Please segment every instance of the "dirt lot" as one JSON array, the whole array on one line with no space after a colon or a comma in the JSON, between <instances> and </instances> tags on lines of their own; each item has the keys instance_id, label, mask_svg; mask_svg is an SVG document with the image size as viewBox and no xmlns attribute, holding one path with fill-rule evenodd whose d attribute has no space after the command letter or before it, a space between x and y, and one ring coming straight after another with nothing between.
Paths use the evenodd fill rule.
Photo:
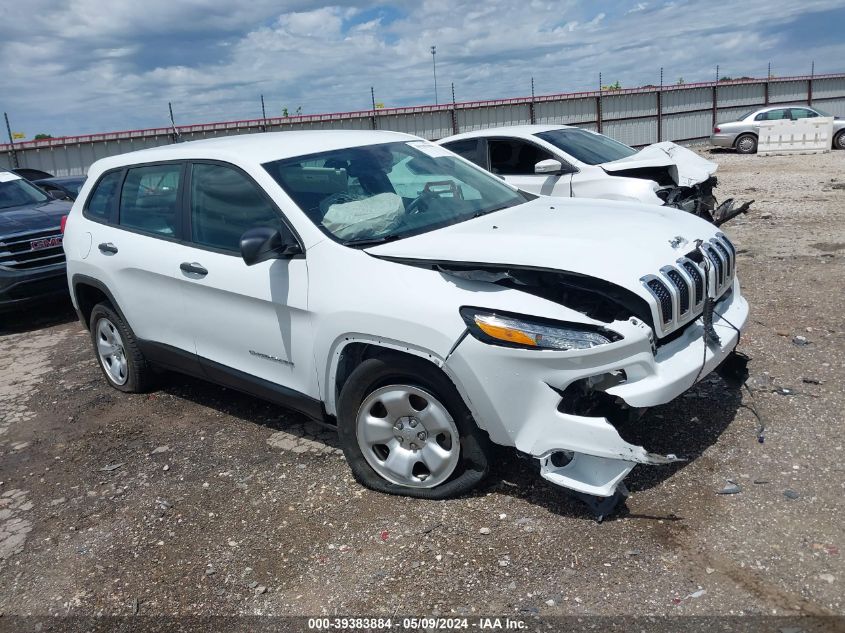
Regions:
<instances>
[{"instance_id":1,"label":"dirt lot","mask_svg":"<svg viewBox=\"0 0 845 633\"><path fill-rule=\"evenodd\" d=\"M649 449L689 456L690 462L663 467L637 467L628 480L632 494L621 514L598 525L578 502L537 476L533 463L508 456L484 488L475 495L442 503L383 496L361 488L352 480L332 433L271 405L182 376L165 375L159 392L129 396L108 388L97 367L88 338L66 305L39 307L37 315L0 316L0 619L13 615L360 614L496 614L516 616L602 614L845 614L845 527L845 430L845 188L845 151L825 155L759 158L722 153L707 154L720 164L720 197L756 198L752 211L726 227L740 250L739 275L754 312L740 348L752 356L752 396L711 377L676 402L648 412L639 431ZM765 443L758 443L752 400L766 422ZM719 495L728 478L740 485L740 494Z\"/></svg>"}]
</instances>

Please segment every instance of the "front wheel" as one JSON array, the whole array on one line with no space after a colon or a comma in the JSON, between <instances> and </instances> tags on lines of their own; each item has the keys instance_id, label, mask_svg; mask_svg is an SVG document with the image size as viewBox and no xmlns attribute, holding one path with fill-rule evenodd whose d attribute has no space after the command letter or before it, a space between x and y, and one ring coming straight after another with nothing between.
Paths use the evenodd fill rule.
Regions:
<instances>
[{"instance_id":1,"label":"front wheel","mask_svg":"<svg viewBox=\"0 0 845 633\"><path fill-rule=\"evenodd\" d=\"M742 134L737 139L735 145L737 152L741 154L754 154L757 150L757 137L752 134Z\"/></svg>"},{"instance_id":2,"label":"front wheel","mask_svg":"<svg viewBox=\"0 0 845 633\"><path fill-rule=\"evenodd\" d=\"M845 130L840 130L834 138L833 143L833 149L845 150Z\"/></svg>"},{"instance_id":3,"label":"front wheel","mask_svg":"<svg viewBox=\"0 0 845 633\"><path fill-rule=\"evenodd\" d=\"M390 354L383 357L367 359L354 370L344 385L338 403L338 431L345 456L357 481L367 487L380 492L432 499L442 499L461 495L476 486L489 471L489 440L478 428L451 381L435 367L424 361Z\"/></svg>"}]
</instances>

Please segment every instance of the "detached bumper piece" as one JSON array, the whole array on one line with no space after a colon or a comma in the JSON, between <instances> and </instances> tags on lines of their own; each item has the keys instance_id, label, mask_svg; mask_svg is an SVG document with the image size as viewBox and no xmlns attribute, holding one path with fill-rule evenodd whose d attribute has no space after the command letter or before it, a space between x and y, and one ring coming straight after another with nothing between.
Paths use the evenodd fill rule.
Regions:
<instances>
[{"instance_id":1,"label":"detached bumper piece","mask_svg":"<svg viewBox=\"0 0 845 633\"><path fill-rule=\"evenodd\" d=\"M663 198L665 206L677 208L693 214L719 226L739 215L747 212L754 201L749 201L737 206L734 199L730 198L717 205L713 190L717 185L717 180L714 175L707 180L691 187L677 187L662 190L658 195Z\"/></svg>"},{"instance_id":2,"label":"detached bumper piece","mask_svg":"<svg viewBox=\"0 0 845 633\"><path fill-rule=\"evenodd\" d=\"M722 203L712 212L710 220L714 225L719 226L739 215L747 212L754 200L746 202L736 207L734 199L730 198Z\"/></svg>"}]
</instances>

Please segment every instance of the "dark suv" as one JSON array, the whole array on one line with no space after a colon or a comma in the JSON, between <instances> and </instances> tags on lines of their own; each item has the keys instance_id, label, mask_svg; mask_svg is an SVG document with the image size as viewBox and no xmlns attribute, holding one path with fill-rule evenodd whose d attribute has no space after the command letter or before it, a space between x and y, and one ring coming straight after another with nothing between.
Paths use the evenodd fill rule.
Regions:
<instances>
[{"instance_id":1,"label":"dark suv","mask_svg":"<svg viewBox=\"0 0 845 633\"><path fill-rule=\"evenodd\" d=\"M72 206L70 202L57 200L45 194L35 186L14 173L0 169L0 311L7 311L20 307L33 300L67 293L65 256L62 246L61 219L68 214Z\"/></svg>"}]
</instances>

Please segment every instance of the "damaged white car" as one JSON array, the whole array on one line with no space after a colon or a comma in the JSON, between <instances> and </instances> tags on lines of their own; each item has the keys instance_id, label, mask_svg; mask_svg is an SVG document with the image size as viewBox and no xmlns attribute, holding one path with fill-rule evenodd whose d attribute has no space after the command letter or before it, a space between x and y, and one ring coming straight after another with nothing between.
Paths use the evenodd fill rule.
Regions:
<instances>
[{"instance_id":1,"label":"damaged white car","mask_svg":"<svg viewBox=\"0 0 845 633\"><path fill-rule=\"evenodd\" d=\"M613 424L621 417L676 398L732 356L749 313L736 277L734 245L710 223L660 206L600 200L558 200L528 195L433 143L399 133L337 131L258 134L177 144L103 159L94 164L66 223L64 242L72 300L91 335L94 353L108 383L124 392L142 391L152 386L155 364L188 373L276 402L337 426L344 453L357 480L375 490L435 499L462 494L480 482L491 468L490 442L514 448L536 460L540 474L550 482L595 498L618 499L623 479L636 464L659 465L676 459L624 441Z\"/></svg>"},{"instance_id":2,"label":"damaged white car","mask_svg":"<svg viewBox=\"0 0 845 633\"><path fill-rule=\"evenodd\" d=\"M719 225L748 210L753 200L738 206L731 198L718 205L713 191L717 184L716 173L718 166L688 149L671 142L661 142L638 150L596 132L572 126L550 125L524 125L488 129L459 134L442 139L437 142L527 192L558 197L577 197L635 201L679 208Z\"/></svg>"}]
</instances>

